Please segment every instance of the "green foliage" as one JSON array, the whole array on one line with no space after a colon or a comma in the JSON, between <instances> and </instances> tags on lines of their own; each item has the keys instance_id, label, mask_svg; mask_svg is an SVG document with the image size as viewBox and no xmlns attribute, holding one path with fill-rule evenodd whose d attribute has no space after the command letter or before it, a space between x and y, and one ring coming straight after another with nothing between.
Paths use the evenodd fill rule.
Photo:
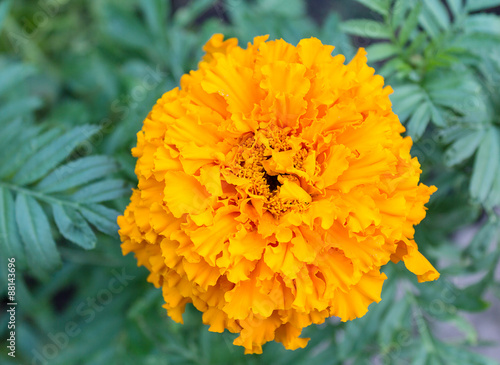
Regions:
<instances>
[{"instance_id":1,"label":"green foliage","mask_svg":"<svg viewBox=\"0 0 500 365\"><path fill-rule=\"evenodd\" d=\"M130 189L122 180L103 179L119 169L113 158L106 156L84 156L92 150L92 139L101 131L97 125L86 125L64 128L58 125L38 124L34 121L33 109L41 107L41 100L35 96L30 96L18 98L14 89L27 78L32 70L20 64L6 64L2 74L4 82L0 91L3 104L0 114L3 121L0 127L0 154L7 157L0 168L0 216L2 220L0 227L0 247L3 261L8 257L16 257L18 271L29 269L30 273L42 278L61 265L61 259L55 241L68 241L87 249L95 248L97 239L89 223L102 232L116 237L117 226L115 222L118 212L101 204L127 194Z\"/></svg>"},{"instance_id":2,"label":"green foliage","mask_svg":"<svg viewBox=\"0 0 500 365\"><path fill-rule=\"evenodd\" d=\"M470 175L470 196L490 209L500 203L497 199L498 191L500 144L497 95L495 85L500 75L498 60L500 53L500 17L494 14L474 13L474 11L498 5L496 1L468 2L466 7L461 1L442 1L418 0L403 2L395 1L392 6L387 1L385 11L380 11L383 21L367 20L353 20L345 22L343 28L348 33L374 38L384 38L390 41L371 44L367 49L369 62L386 61L380 70L394 90L393 101L395 110L408 129L408 133L414 140L439 134L443 141L433 140L437 148L445 148L443 164L447 166L465 165L471 157L475 156ZM487 42L476 41L484 38Z\"/></svg>"},{"instance_id":3,"label":"green foliage","mask_svg":"<svg viewBox=\"0 0 500 365\"><path fill-rule=\"evenodd\" d=\"M358 28L344 28L349 34L360 35L373 29L384 29L386 41L373 43L367 47L369 61L378 65L388 84L393 87L395 93L391 97L394 109L406 126L408 134L416 141L413 151L419 158L428 183L434 183L439 190L431 199L427 218L417 229L416 240L430 257L452 261L441 268L442 276L437 282L418 285L417 292L407 283L404 298L411 298L408 310L413 314L413 325L406 325L406 331L417 328L420 339L402 349L381 346L382 352L391 357L397 352L399 361L392 357L388 363L399 363L402 359L415 364L475 363L482 364L496 363L465 350L468 345L476 346L479 340L474 328L461 316L461 311L483 311L490 305L483 299L486 292L495 285L494 272L498 265L500 254L499 184L500 176L500 139L499 98L495 88L500 76L498 61L500 50L499 15L474 12L499 5L497 1L426 1L397 1L385 3L386 9L377 11L381 16L376 25L357 23ZM433 334L434 320L448 322L463 334L463 339L453 344L444 342ZM477 233L464 249L457 248L453 238L459 228L474 225ZM484 277L472 285L461 287L451 284L461 276L481 273ZM414 313L420 313L417 322ZM393 309L390 316L398 312Z\"/></svg>"},{"instance_id":4,"label":"green foliage","mask_svg":"<svg viewBox=\"0 0 500 365\"><path fill-rule=\"evenodd\" d=\"M0 293L6 295L6 257L16 257L17 357L13 362L4 347L0 352L1 364L32 363L38 356L52 365L79 364L326 364L497 364L477 353L478 347L486 344L463 312L481 312L489 307L487 292L500 297L500 283L495 275L500 257L500 98L496 89L500 82L500 17L487 10L500 5L499 0L355 0L367 10L342 22L337 12L326 13L318 23L306 14L313 5L301 0L196 0L179 7L178 2L135 0L31 2L24 0L0 2L0 237ZM136 183L131 149L135 144L135 136L151 107L164 92L178 85L181 76L195 67L202 54L201 47L215 31L238 37L241 45L264 33L293 43L314 35L350 60L359 41L367 49L369 61L393 88L393 106L414 142L413 152L422 164L424 182L439 187L429 203L427 217L416 231L416 241L443 275L437 282L418 284L401 263L385 267L389 277L383 288L381 303L371 305L367 316L344 324L330 318L324 325L307 327L303 336L312 338L305 349L286 352L280 344L266 343L263 355L243 355L242 349L231 344L236 335L211 333L201 323L201 313L188 306L182 326L166 317L161 292L147 283L147 269L137 268L135 259L121 255L115 217L125 208L131 189ZM467 228L476 233L459 247L455 240ZM442 338L439 329L444 323L454 329L454 338ZM7 338L7 317L1 314L0 337ZM337 9L351 9L352 1L344 0Z\"/></svg>"}]
</instances>

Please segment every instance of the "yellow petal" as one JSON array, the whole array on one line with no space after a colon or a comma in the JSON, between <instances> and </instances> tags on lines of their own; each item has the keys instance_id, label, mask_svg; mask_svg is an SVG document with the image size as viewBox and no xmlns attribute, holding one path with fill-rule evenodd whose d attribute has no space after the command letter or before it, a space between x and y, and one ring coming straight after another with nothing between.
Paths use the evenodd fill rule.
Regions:
<instances>
[{"instance_id":1,"label":"yellow petal","mask_svg":"<svg viewBox=\"0 0 500 365\"><path fill-rule=\"evenodd\" d=\"M301 332L301 328L293 327L290 323L286 323L279 327L276 331L276 336L275 341L283 343L286 349L291 350L295 350L299 348L304 348L307 344L310 338L299 338Z\"/></svg>"},{"instance_id":2,"label":"yellow petal","mask_svg":"<svg viewBox=\"0 0 500 365\"><path fill-rule=\"evenodd\" d=\"M183 172L177 171L170 171L165 174L164 202L166 202L174 216L178 218L187 213L201 214L208 206L209 204L208 199L210 196L204 187L193 177Z\"/></svg>"},{"instance_id":3,"label":"yellow petal","mask_svg":"<svg viewBox=\"0 0 500 365\"><path fill-rule=\"evenodd\" d=\"M335 291L334 297L331 309L331 314L340 317L343 322L361 317L368 311L368 307L371 303L376 302L378 303L381 299L380 296L384 280L388 277L383 273L379 273L377 269L372 272L365 274L357 284L351 287L347 293L340 290Z\"/></svg>"},{"instance_id":4,"label":"yellow petal","mask_svg":"<svg viewBox=\"0 0 500 365\"><path fill-rule=\"evenodd\" d=\"M229 240L230 243L228 248L231 255L242 256L249 260L255 260L260 259L265 248L267 244L266 240L263 239L261 235L256 232L247 232L244 230L240 230L234 237L230 237Z\"/></svg>"},{"instance_id":5,"label":"yellow petal","mask_svg":"<svg viewBox=\"0 0 500 365\"><path fill-rule=\"evenodd\" d=\"M396 263L401 259L404 261L406 268L416 275L419 282L433 281L439 278L440 274L432 265L418 250L418 248L415 242L411 240L405 240L399 242L397 251L396 252L391 259Z\"/></svg>"},{"instance_id":6,"label":"yellow petal","mask_svg":"<svg viewBox=\"0 0 500 365\"><path fill-rule=\"evenodd\" d=\"M312 201L312 197L302 188L295 182L288 180L284 180L280 188L279 195L278 193L279 198L283 199L296 200L300 202L305 202L309 203Z\"/></svg>"},{"instance_id":7,"label":"yellow petal","mask_svg":"<svg viewBox=\"0 0 500 365\"><path fill-rule=\"evenodd\" d=\"M203 47L203 49L206 53L203 58L203 61L207 62L211 62L213 59L213 55L217 53L224 54L228 53L228 52L236 47L239 41L235 38L232 38L225 40L223 35L219 33L220 34L214 34L207 42Z\"/></svg>"},{"instance_id":8,"label":"yellow petal","mask_svg":"<svg viewBox=\"0 0 500 365\"><path fill-rule=\"evenodd\" d=\"M288 277L293 278L295 277L297 273L301 268L303 264L295 258L291 250L293 244L289 243L280 243L275 247L271 246L267 246L264 255L264 261L269 267L269 268L275 272L281 272Z\"/></svg>"},{"instance_id":9,"label":"yellow petal","mask_svg":"<svg viewBox=\"0 0 500 365\"><path fill-rule=\"evenodd\" d=\"M211 226L198 228L189 233L198 254L204 257L207 262L212 266L216 266L216 257L221 253L223 249L228 243L229 237L233 235L237 232L238 221L236 221L237 213L226 213L221 210L214 218L213 225Z\"/></svg>"}]
</instances>

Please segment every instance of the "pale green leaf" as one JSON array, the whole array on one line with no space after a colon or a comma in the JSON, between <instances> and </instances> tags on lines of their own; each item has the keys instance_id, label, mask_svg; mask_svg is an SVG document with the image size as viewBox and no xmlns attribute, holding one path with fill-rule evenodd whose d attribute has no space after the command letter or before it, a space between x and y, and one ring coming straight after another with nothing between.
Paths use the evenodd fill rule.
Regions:
<instances>
[{"instance_id":1,"label":"pale green leaf","mask_svg":"<svg viewBox=\"0 0 500 365\"><path fill-rule=\"evenodd\" d=\"M459 16L463 11L464 7L463 6L463 0L447 0L447 3L452 12L455 17Z\"/></svg>"},{"instance_id":2,"label":"pale green leaf","mask_svg":"<svg viewBox=\"0 0 500 365\"><path fill-rule=\"evenodd\" d=\"M2 254L2 257L15 257L16 263L19 267L24 268L26 264L25 250L20 237L15 219L15 206L13 197L9 189L0 185L0 250Z\"/></svg>"},{"instance_id":3,"label":"pale green leaf","mask_svg":"<svg viewBox=\"0 0 500 365\"><path fill-rule=\"evenodd\" d=\"M257 0L257 4L256 8L264 14L268 13L272 13L283 16L288 17L298 17L303 15L305 11L305 2L298 0ZM232 1L232 6L237 6L238 2ZM214 0L205 0L208 2L214 2Z\"/></svg>"},{"instance_id":4,"label":"pale green leaf","mask_svg":"<svg viewBox=\"0 0 500 365\"><path fill-rule=\"evenodd\" d=\"M13 181L19 184L23 185L31 183L39 179L55 167L71 154L71 153L79 144L88 139L100 130L98 126L87 125L74 128L41 149L33 156L25 164L17 173L14 177Z\"/></svg>"},{"instance_id":5,"label":"pale green leaf","mask_svg":"<svg viewBox=\"0 0 500 365\"><path fill-rule=\"evenodd\" d=\"M379 22L373 20L365 19L356 19L354 20L349 20L341 23L340 28L343 31L350 34L368 38L383 39L390 39L392 34L391 30L385 25Z\"/></svg>"},{"instance_id":6,"label":"pale green leaf","mask_svg":"<svg viewBox=\"0 0 500 365\"><path fill-rule=\"evenodd\" d=\"M431 11L430 11L425 7L423 7L418 18L419 22L421 26L431 38L435 39L439 35L441 30L439 24L436 20Z\"/></svg>"},{"instance_id":7,"label":"pale green leaf","mask_svg":"<svg viewBox=\"0 0 500 365\"><path fill-rule=\"evenodd\" d=\"M424 348L423 348L418 351L416 356L412 359L411 365L430 365L428 355L429 357L428 349ZM436 364L431 364L434 365ZM444 364L439 364L442 365Z\"/></svg>"},{"instance_id":8,"label":"pale green leaf","mask_svg":"<svg viewBox=\"0 0 500 365\"><path fill-rule=\"evenodd\" d=\"M445 153L444 158L445 163L449 166L453 166L458 164L473 155L483 138L484 134L484 130L478 130L476 131L471 131L461 138L457 140L449 147Z\"/></svg>"},{"instance_id":9,"label":"pale green leaf","mask_svg":"<svg viewBox=\"0 0 500 365\"><path fill-rule=\"evenodd\" d=\"M410 309L410 304L408 300L404 297L399 300L395 302L391 305L390 314L385 317L382 322L380 326L380 330L378 334L378 341L381 346L386 347L390 346L393 340L393 336L396 331L404 326L406 318Z\"/></svg>"},{"instance_id":10,"label":"pale green leaf","mask_svg":"<svg viewBox=\"0 0 500 365\"><path fill-rule=\"evenodd\" d=\"M467 4L466 6L467 10L471 12L476 11L487 9L495 7L500 6L500 0L467 0Z\"/></svg>"},{"instance_id":11,"label":"pale green leaf","mask_svg":"<svg viewBox=\"0 0 500 365\"><path fill-rule=\"evenodd\" d=\"M391 100L393 103L393 109L399 116L402 121L406 120L425 99L425 95L419 86L411 84L399 86L394 88L394 92L391 96Z\"/></svg>"},{"instance_id":12,"label":"pale green leaf","mask_svg":"<svg viewBox=\"0 0 500 365\"><path fill-rule=\"evenodd\" d=\"M439 362L439 364L453 364L476 365L498 365L499 363L495 360L491 358L488 358L480 354L476 351L472 351L468 350L465 346L455 346L443 343L439 348L442 361Z\"/></svg>"},{"instance_id":13,"label":"pale green leaf","mask_svg":"<svg viewBox=\"0 0 500 365\"><path fill-rule=\"evenodd\" d=\"M476 344L478 340L478 334L473 324L469 322L466 318L462 317L459 315L455 315L451 321L455 326L458 329L464 334L468 342L472 344Z\"/></svg>"},{"instance_id":14,"label":"pale green leaf","mask_svg":"<svg viewBox=\"0 0 500 365\"><path fill-rule=\"evenodd\" d=\"M392 10L391 19L391 24L394 29L397 29L402 23L406 18L406 14L408 10L412 5L410 1L406 0L395 0L394 4L392 7L391 12Z\"/></svg>"},{"instance_id":15,"label":"pale green leaf","mask_svg":"<svg viewBox=\"0 0 500 365\"><path fill-rule=\"evenodd\" d=\"M109 235L113 236L117 236L118 226L116 220L119 214L119 212L99 204L91 204L80 207L80 212L85 218L89 222L93 225L100 231Z\"/></svg>"},{"instance_id":16,"label":"pale green leaf","mask_svg":"<svg viewBox=\"0 0 500 365\"><path fill-rule=\"evenodd\" d=\"M425 5L426 9L426 13L431 15L443 30L445 30L449 27L450 23L448 12L446 8L441 1L431 0L424 0Z\"/></svg>"},{"instance_id":17,"label":"pale green leaf","mask_svg":"<svg viewBox=\"0 0 500 365\"><path fill-rule=\"evenodd\" d=\"M496 175L500 172L499 168L500 162L500 133L497 128L492 127L485 135L477 152L470 184L470 192L472 197L484 202L488 195L495 179Z\"/></svg>"},{"instance_id":18,"label":"pale green leaf","mask_svg":"<svg viewBox=\"0 0 500 365\"><path fill-rule=\"evenodd\" d=\"M5 20L8 15L10 7L10 6L12 2L11 0L6 0L1 3L0 4L0 32L1 32Z\"/></svg>"},{"instance_id":19,"label":"pale green leaf","mask_svg":"<svg viewBox=\"0 0 500 365\"><path fill-rule=\"evenodd\" d=\"M135 48L146 48L152 45L152 38L143 25L133 13L130 13L120 7L110 3L105 3L103 15L105 27L104 29L107 35L121 44Z\"/></svg>"},{"instance_id":20,"label":"pale green leaf","mask_svg":"<svg viewBox=\"0 0 500 365\"><path fill-rule=\"evenodd\" d=\"M500 36L500 17L493 14L483 14L481 13L468 16L465 21L465 32L469 34L476 33L490 34L496 36Z\"/></svg>"},{"instance_id":21,"label":"pale green leaf","mask_svg":"<svg viewBox=\"0 0 500 365\"><path fill-rule=\"evenodd\" d=\"M403 45L407 42L410 37L411 33L415 30L418 24L418 20L422 9L422 3L418 2L416 6L413 7L400 30L398 37L399 43Z\"/></svg>"},{"instance_id":22,"label":"pale green leaf","mask_svg":"<svg viewBox=\"0 0 500 365\"><path fill-rule=\"evenodd\" d=\"M52 204L52 208L54 216L54 219L59 230L65 238L85 249L90 249L94 248L97 240L95 234L87 223L79 213L73 208L59 204Z\"/></svg>"},{"instance_id":23,"label":"pale green leaf","mask_svg":"<svg viewBox=\"0 0 500 365\"><path fill-rule=\"evenodd\" d=\"M500 174L499 172L496 176L494 181L489 195L487 198L486 205L492 209L497 206L500 206Z\"/></svg>"},{"instance_id":24,"label":"pale green leaf","mask_svg":"<svg viewBox=\"0 0 500 365\"><path fill-rule=\"evenodd\" d=\"M28 263L31 269L36 273L43 273L55 269L60 263L60 257L53 239L49 222L45 213L36 200L30 196L20 193L17 196L15 204L17 226L24 245Z\"/></svg>"},{"instance_id":25,"label":"pale green leaf","mask_svg":"<svg viewBox=\"0 0 500 365\"><path fill-rule=\"evenodd\" d=\"M99 181L95 183L87 185L83 187L71 196L71 199L76 201L88 203L97 203L112 200L123 196L130 193L130 189L126 186L123 180L107 180Z\"/></svg>"},{"instance_id":26,"label":"pale green leaf","mask_svg":"<svg viewBox=\"0 0 500 365\"><path fill-rule=\"evenodd\" d=\"M414 140L418 140L422 136L430 121L431 115L431 111L429 107L428 103L421 103L416 109L413 113L408 123L407 122L408 133Z\"/></svg>"},{"instance_id":27,"label":"pale green leaf","mask_svg":"<svg viewBox=\"0 0 500 365\"><path fill-rule=\"evenodd\" d=\"M40 183L36 185L36 189L47 193L58 192L73 188L93 181L106 176L118 170L118 166L111 157L105 156L88 156L68 163L59 167L46 176Z\"/></svg>"},{"instance_id":28,"label":"pale green leaf","mask_svg":"<svg viewBox=\"0 0 500 365\"><path fill-rule=\"evenodd\" d=\"M378 43L371 45L366 48L368 61L371 62L375 62L383 60L393 56L397 54L400 49L396 46L391 43L385 42L381 42L383 43Z\"/></svg>"},{"instance_id":29,"label":"pale green leaf","mask_svg":"<svg viewBox=\"0 0 500 365\"><path fill-rule=\"evenodd\" d=\"M12 156L7 163L2 164L0 167L0 177L4 178L12 175L25 165L27 160L35 156L37 152L47 144L51 142L60 135L60 131L56 129L51 129L38 135L40 128L29 128L24 134L27 138L27 140L16 138L14 138L9 142L5 144L5 151L11 150Z\"/></svg>"},{"instance_id":30,"label":"pale green leaf","mask_svg":"<svg viewBox=\"0 0 500 365\"><path fill-rule=\"evenodd\" d=\"M24 64L14 63L0 69L0 80L3 80L0 84L0 96L4 95L10 88L15 87L20 83L28 76L34 73L34 68ZM5 3L0 5L0 14L2 6L4 7ZM1 19L1 13L0 16Z\"/></svg>"},{"instance_id":31,"label":"pale green leaf","mask_svg":"<svg viewBox=\"0 0 500 365\"><path fill-rule=\"evenodd\" d=\"M431 112L431 119L433 123L437 126L442 127L446 127L447 123L441 112L433 103L429 103L429 105Z\"/></svg>"}]
</instances>

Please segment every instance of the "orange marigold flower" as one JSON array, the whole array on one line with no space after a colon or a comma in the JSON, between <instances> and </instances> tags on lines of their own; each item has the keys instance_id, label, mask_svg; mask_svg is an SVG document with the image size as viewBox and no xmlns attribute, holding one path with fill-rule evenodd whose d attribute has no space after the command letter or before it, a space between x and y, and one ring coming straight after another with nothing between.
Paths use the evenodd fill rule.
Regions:
<instances>
[{"instance_id":1,"label":"orange marigold flower","mask_svg":"<svg viewBox=\"0 0 500 365\"><path fill-rule=\"evenodd\" d=\"M407 268L417 275L419 281L435 280L440 275L421 253L413 239L414 228L425 216L425 204L436 189L419 183L420 166L416 158L410 157L411 139L402 137L403 127L394 113L388 96L392 91L367 63L363 48L346 66L342 55L331 56L334 47L324 45L316 38L302 39L296 47L282 40L266 41L268 36L258 37L245 49L238 47L236 39L223 40L222 34L215 34L205 46L206 53L197 70L183 76L179 87L164 94L145 120L132 153L138 159L135 171L140 181L124 214L118 218L123 253L135 252L139 265L145 265L151 273L148 280L162 289L167 312L174 321L181 322L186 302L203 312L203 322L216 332L231 331L240 335L233 343L244 346L246 353L261 353L263 344L274 339L289 349L304 347L309 339L299 337L302 329L312 323L321 324L328 316L339 316L343 322L363 316L372 302L379 302L382 285L386 277L379 269L388 262L403 260Z\"/></svg>"}]
</instances>

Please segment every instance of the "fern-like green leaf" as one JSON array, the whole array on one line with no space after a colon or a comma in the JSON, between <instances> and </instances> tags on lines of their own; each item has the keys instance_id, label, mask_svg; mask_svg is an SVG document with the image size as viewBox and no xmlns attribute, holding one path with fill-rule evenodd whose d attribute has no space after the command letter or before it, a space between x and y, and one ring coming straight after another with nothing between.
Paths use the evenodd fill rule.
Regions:
<instances>
[{"instance_id":1,"label":"fern-like green leaf","mask_svg":"<svg viewBox=\"0 0 500 365\"><path fill-rule=\"evenodd\" d=\"M56 244L52 235L50 225L47 216L37 201L29 195L18 193L16 199L15 205L17 226L24 244L28 265L35 273L40 274L53 270L59 266L61 262L59 253L56 248Z\"/></svg>"},{"instance_id":2,"label":"fern-like green leaf","mask_svg":"<svg viewBox=\"0 0 500 365\"><path fill-rule=\"evenodd\" d=\"M500 6L500 0L467 0L467 4L466 6L468 11L473 12L486 9L495 7Z\"/></svg>"},{"instance_id":3,"label":"fern-like green leaf","mask_svg":"<svg viewBox=\"0 0 500 365\"><path fill-rule=\"evenodd\" d=\"M78 145L91 137L99 131L99 127L90 125L77 127L67 132L49 144L43 146L33 155L28 160L24 165L16 174L13 179L13 182L20 185L24 185L32 183L38 180L67 158Z\"/></svg>"},{"instance_id":4,"label":"fern-like green leaf","mask_svg":"<svg viewBox=\"0 0 500 365\"><path fill-rule=\"evenodd\" d=\"M130 192L123 181L111 178L111 174L118 171L118 165L112 158L104 156L88 156L76 158L76 148L87 142L86 148L81 150L87 153L92 150L89 140L101 129L94 125L82 125L70 129L58 127L48 129L34 124L32 112L35 107L32 100L40 101L36 96L26 96L16 99L11 91L21 81L30 75L25 68L14 65L9 65L10 75L4 75L8 82L0 87L0 100L7 100L0 109L0 118L11 118L0 125L0 154L10 157L0 166L0 249L3 255L16 258L19 270L29 269L34 275L42 277L59 266L61 259L57 246L67 240L85 249L92 249L96 245L97 237L91 226L110 235L117 236L116 211L101 204L118 198ZM15 108L20 108L21 112L15 112Z\"/></svg>"},{"instance_id":5,"label":"fern-like green leaf","mask_svg":"<svg viewBox=\"0 0 500 365\"><path fill-rule=\"evenodd\" d=\"M472 197L480 200L481 201L485 201L495 180L496 176L500 173L500 131L496 127L492 127L485 135L482 140L476 156L470 186L470 192Z\"/></svg>"},{"instance_id":6,"label":"fern-like green leaf","mask_svg":"<svg viewBox=\"0 0 500 365\"><path fill-rule=\"evenodd\" d=\"M35 186L36 189L45 193L51 193L63 191L71 189L104 177L118 170L118 166L114 160L106 156L88 156L70 162L61 166L54 170Z\"/></svg>"},{"instance_id":7,"label":"fern-like green leaf","mask_svg":"<svg viewBox=\"0 0 500 365\"><path fill-rule=\"evenodd\" d=\"M392 34L391 29L384 24L373 20L365 19L356 19L354 20L349 20L344 22L340 25L341 30L349 34L360 36L368 38L381 39L390 39Z\"/></svg>"},{"instance_id":8,"label":"fern-like green leaf","mask_svg":"<svg viewBox=\"0 0 500 365\"><path fill-rule=\"evenodd\" d=\"M78 211L72 207L54 203L52 206L54 219L59 230L65 238L86 249L90 249L94 248L97 240L94 233L88 224Z\"/></svg>"},{"instance_id":9,"label":"fern-like green leaf","mask_svg":"<svg viewBox=\"0 0 500 365\"><path fill-rule=\"evenodd\" d=\"M18 267L24 269L26 265L26 257L24 249L18 229L17 230L16 215L14 200L12 194L8 189L0 186L0 251L2 252L2 256L7 257L15 257Z\"/></svg>"}]
</instances>

